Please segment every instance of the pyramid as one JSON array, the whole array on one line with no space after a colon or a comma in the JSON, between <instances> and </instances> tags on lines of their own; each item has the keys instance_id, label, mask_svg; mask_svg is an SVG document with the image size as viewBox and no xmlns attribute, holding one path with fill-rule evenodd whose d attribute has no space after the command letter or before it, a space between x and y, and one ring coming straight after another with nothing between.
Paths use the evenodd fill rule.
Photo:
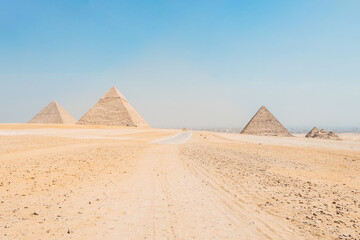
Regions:
<instances>
[{"instance_id":1,"label":"pyramid","mask_svg":"<svg viewBox=\"0 0 360 240\"><path fill-rule=\"evenodd\" d=\"M61 106L55 101L53 101L43 109L34 117L27 123L49 124L75 124L76 120Z\"/></svg>"},{"instance_id":2,"label":"pyramid","mask_svg":"<svg viewBox=\"0 0 360 240\"><path fill-rule=\"evenodd\" d=\"M315 127L304 137L308 138L312 138L327 139L340 140L340 137L332 131L329 132L329 133L324 130L324 129L319 130L319 129Z\"/></svg>"},{"instance_id":3,"label":"pyramid","mask_svg":"<svg viewBox=\"0 0 360 240\"><path fill-rule=\"evenodd\" d=\"M122 126L145 127L150 127L147 123L133 107L129 103L124 96L120 93L116 87L112 87L99 101L96 105L92 108L79 120L77 124L92 125L99 125Z\"/></svg>"},{"instance_id":4,"label":"pyramid","mask_svg":"<svg viewBox=\"0 0 360 240\"><path fill-rule=\"evenodd\" d=\"M307 133L305 137L307 138L311 138L315 136L319 131L320 130L316 127L315 127L312 129L311 130L308 134Z\"/></svg>"},{"instance_id":5,"label":"pyramid","mask_svg":"<svg viewBox=\"0 0 360 240\"><path fill-rule=\"evenodd\" d=\"M243 134L247 134L265 136L292 136L290 132L274 117L266 107L262 106L241 132Z\"/></svg>"}]
</instances>

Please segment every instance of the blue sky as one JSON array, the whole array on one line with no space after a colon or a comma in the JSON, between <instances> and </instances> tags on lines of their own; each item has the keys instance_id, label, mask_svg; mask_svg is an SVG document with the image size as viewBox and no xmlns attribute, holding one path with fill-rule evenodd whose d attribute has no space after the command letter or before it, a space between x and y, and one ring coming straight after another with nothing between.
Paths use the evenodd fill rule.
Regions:
<instances>
[{"instance_id":1,"label":"blue sky","mask_svg":"<svg viewBox=\"0 0 360 240\"><path fill-rule=\"evenodd\" d=\"M153 127L243 127L261 105L266 105L286 127L360 127L360 2L356 0L330 0L258 1L254 0L160 1L80 1L32 1L0 0L0 122L26 122L51 101L56 100L78 119L112 86L116 86Z\"/></svg>"}]
</instances>

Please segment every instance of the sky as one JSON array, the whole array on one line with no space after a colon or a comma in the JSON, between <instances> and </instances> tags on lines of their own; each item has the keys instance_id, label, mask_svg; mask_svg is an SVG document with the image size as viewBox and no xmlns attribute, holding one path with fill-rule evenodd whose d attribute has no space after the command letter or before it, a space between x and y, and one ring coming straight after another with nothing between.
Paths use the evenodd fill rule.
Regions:
<instances>
[{"instance_id":1,"label":"sky","mask_svg":"<svg viewBox=\"0 0 360 240\"><path fill-rule=\"evenodd\" d=\"M360 0L272 0L169 0L165 1L77 0L40 1L0 0L0 123L20 123L29 121L35 114L52 101L56 100L77 119L87 112L112 86L116 86L151 126L162 128L211 128L243 128L259 108L264 104L287 128L349 128L360 127Z\"/></svg>"}]
</instances>

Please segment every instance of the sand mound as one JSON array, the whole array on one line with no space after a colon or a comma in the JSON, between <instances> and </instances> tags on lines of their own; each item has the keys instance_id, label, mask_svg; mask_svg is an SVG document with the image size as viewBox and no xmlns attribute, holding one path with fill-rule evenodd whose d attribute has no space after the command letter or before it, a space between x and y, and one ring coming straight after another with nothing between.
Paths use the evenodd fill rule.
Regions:
<instances>
[{"instance_id":1,"label":"sand mound","mask_svg":"<svg viewBox=\"0 0 360 240\"><path fill-rule=\"evenodd\" d=\"M290 132L275 118L265 106L262 106L246 126L242 131L241 133L243 134L247 134L265 136L292 136Z\"/></svg>"},{"instance_id":2,"label":"sand mound","mask_svg":"<svg viewBox=\"0 0 360 240\"><path fill-rule=\"evenodd\" d=\"M312 138L327 139L340 140L340 137L333 132L334 131L327 132L323 129L319 130L319 129L315 127L304 137L308 138Z\"/></svg>"},{"instance_id":3,"label":"sand mound","mask_svg":"<svg viewBox=\"0 0 360 240\"><path fill-rule=\"evenodd\" d=\"M61 106L55 101L53 101L36 115L35 117L31 119L28 123L47 124L75 124L76 120Z\"/></svg>"},{"instance_id":4,"label":"sand mound","mask_svg":"<svg viewBox=\"0 0 360 240\"><path fill-rule=\"evenodd\" d=\"M149 127L146 121L136 111L128 102L124 96L114 87L113 87L102 97L96 105L92 108L81 118L77 124L92 125L100 125L121 126L144 127Z\"/></svg>"}]
</instances>

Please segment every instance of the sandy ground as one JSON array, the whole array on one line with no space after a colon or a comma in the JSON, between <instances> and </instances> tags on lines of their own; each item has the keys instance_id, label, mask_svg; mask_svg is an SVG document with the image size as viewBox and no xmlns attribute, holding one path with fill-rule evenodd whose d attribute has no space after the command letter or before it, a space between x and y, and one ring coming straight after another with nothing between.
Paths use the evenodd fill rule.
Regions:
<instances>
[{"instance_id":1,"label":"sandy ground","mask_svg":"<svg viewBox=\"0 0 360 240\"><path fill-rule=\"evenodd\" d=\"M360 239L360 134L347 134L343 141L320 140L315 141L310 139L258 137L244 135L200 132L185 135L178 130L170 130L68 126L0 125L0 239Z\"/></svg>"},{"instance_id":2,"label":"sandy ground","mask_svg":"<svg viewBox=\"0 0 360 240\"><path fill-rule=\"evenodd\" d=\"M182 132L175 135L168 137L156 140L150 143L153 144L183 144L187 142L192 136L192 133L190 132Z\"/></svg>"}]
</instances>

